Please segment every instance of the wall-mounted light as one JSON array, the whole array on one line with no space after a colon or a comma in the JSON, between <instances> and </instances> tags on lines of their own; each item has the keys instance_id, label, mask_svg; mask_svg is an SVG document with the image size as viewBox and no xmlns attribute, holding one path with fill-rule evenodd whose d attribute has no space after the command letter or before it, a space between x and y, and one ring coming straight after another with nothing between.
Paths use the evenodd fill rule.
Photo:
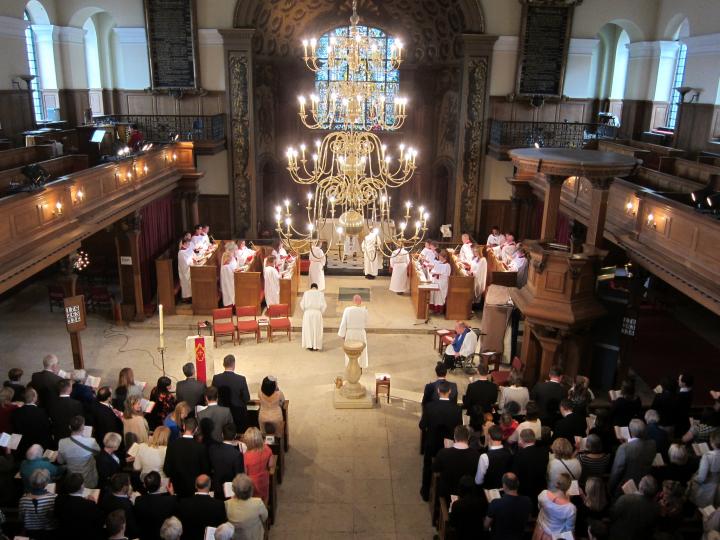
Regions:
<instances>
[{"instance_id":1,"label":"wall-mounted light","mask_svg":"<svg viewBox=\"0 0 720 540\"><path fill-rule=\"evenodd\" d=\"M74 204L78 204L82 202L84 199L84 195L85 195L82 189L78 189L76 192L75 197Z\"/></svg>"},{"instance_id":2,"label":"wall-mounted light","mask_svg":"<svg viewBox=\"0 0 720 540\"><path fill-rule=\"evenodd\" d=\"M132 176L133 176L131 171L127 171L126 176L126 177L128 181L132 180Z\"/></svg>"},{"instance_id":3,"label":"wall-mounted light","mask_svg":"<svg viewBox=\"0 0 720 540\"><path fill-rule=\"evenodd\" d=\"M178 154L174 153L172 154L172 158L174 162L177 161L178 156L176 155Z\"/></svg>"},{"instance_id":4,"label":"wall-mounted light","mask_svg":"<svg viewBox=\"0 0 720 540\"><path fill-rule=\"evenodd\" d=\"M656 229L656 226L655 217L653 213L649 213L647 216L647 225L649 228Z\"/></svg>"},{"instance_id":5,"label":"wall-mounted light","mask_svg":"<svg viewBox=\"0 0 720 540\"><path fill-rule=\"evenodd\" d=\"M625 208L626 214L630 215L631 216L635 216L636 214L635 208L634 204L630 201L629 200L626 204Z\"/></svg>"},{"instance_id":6,"label":"wall-mounted light","mask_svg":"<svg viewBox=\"0 0 720 540\"><path fill-rule=\"evenodd\" d=\"M147 175L149 171L149 169L146 163L143 167L143 171L145 175Z\"/></svg>"},{"instance_id":7,"label":"wall-mounted light","mask_svg":"<svg viewBox=\"0 0 720 540\"><path fill-rule=\"evenodd\" d=\"M713 205L712 200L710 196L707 196L706 198L706 202L709 207L712 207Z\"/></svg>"},{"instance_id":8,"label":"wall-mounted light","mask_svg":"<svg viewBox=\"0 0 720 540\"><path fill-rule=\"evenodd\" d=\"M55 210L53 211L53 215L57 216L61 216L63 212L63 207L62 202L58 201L55 205Z\"/></svg>"}]
</instances>

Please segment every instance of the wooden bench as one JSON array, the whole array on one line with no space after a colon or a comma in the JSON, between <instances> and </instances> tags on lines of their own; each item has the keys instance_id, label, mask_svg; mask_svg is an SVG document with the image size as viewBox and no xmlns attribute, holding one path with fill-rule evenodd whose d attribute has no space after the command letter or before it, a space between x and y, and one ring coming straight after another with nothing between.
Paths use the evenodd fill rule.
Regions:
<instances>
[{"instance_id":1,"label":"wooden bench","mask_svg":"<svg viewBox=\"0 0 720 540\"><path fill-rule=\"evenodd\" d=\"M274 524L276 519L278 500L277 464L278 458L274 454L270 459L269 466L269 484L268 507L268 528Z\"/></svg>"},{"instance_id":2,"label":"wooden bench","mask_svg":"<svg viewBox=\"0 0 720 540\"><path fill-rule=\"evenodd\" d=\"M439 540L453 540L456 536L456 532L449 522L449 510L448 505L444 498L441 498L439 507L439 511L437 527ZM478 527L482 527L483 523L478 523Z\"/></svg>"},{"instance_id":3,"label":"wooden bench","mask_svg":"<svg viewBox=\"0 0 720 540\"><path fill-rule=\"evenodd\" d=\"M4 150L0 151L0 171L3 171L29 164L47 160L52 158L54 150L52 145L35 145Z\"/></svg>"},{"instance_id":4,"label":"wooden bench","mask_svg":"<svg viewBox=\"0 0 720 540\"><path fill-rule=\"evenodd\" d=\"M48 182L70 174L84 170L88 168L88 156L84 155L67 155L33 163L43 168L49 175ZM22 173L22 169L29 164L24 165L0 171L0 195L4 196L10 194L9 189L12 183L23 183L26 179L25 175Z\"/></svg>"}]
</instances>

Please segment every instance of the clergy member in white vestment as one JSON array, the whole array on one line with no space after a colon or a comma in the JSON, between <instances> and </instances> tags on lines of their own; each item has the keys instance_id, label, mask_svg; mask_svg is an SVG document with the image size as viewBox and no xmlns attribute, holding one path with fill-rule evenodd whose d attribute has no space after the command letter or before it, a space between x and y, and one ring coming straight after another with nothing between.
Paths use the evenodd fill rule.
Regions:
<instances>
[{"instance_id":1,"label":"clergy member in white vestment","mask_svg":"<svg viewBox=\"0 0 720 540\"><path fill-rule=\"evenodd\" d=\"M487 272L487 260L482 255L482 247L476 244L473 248L474 254L473 260L470 262L471 266L470 271L474 278L474 296L477 302L484 292L486 284Z\"/></svg>"},{"instance_id":2,"label":"clergy member in white vestment","mask_svg":"<svg viewBox=\"0 0 720 540\"><path fill-rule=\"evenodd\" d=\"M181 243L181 248L178 253L178 271L181 288L181 296L184 301L188 301L192 297L191 284L191 273L190 268L193 264L194 260L193 244L188 239L183 239Z\"/></svg>"},{"instance_id":3,"label":"clergy member in white vestment","mask_svg":"<svg viewBox=\"0 0 720 540\"><path fill-rule=\"evenodd\" d=\"M325 291L325 284L324 267L326 263L326 256L320 247L315 244L310 248L309 257L309 268L308 272L309 276L309 280L311 284L316 284L318 289L321 291Z\"/></svg>"},{"instance_id":4,"label":"clergy member in white vestment","mask_svg":"<svg viewBox=\"0 0 720 540\"><path fill-rule=\"evenodd\" d=\"M301 300L300 306L303 311L302 330L302 347L313 350L322 350L323 344L323 315L327 306L324 294L319 288L318 284L313 282L310 289L305 291Z\"/></svg>"},{"instance_id":5,"label":"clergy member in white vestment","mask_svg":"<svg viewBox=\"0 0 720 540\"><path fill-rule=\"evenodd\" d=\"M383 256L380 250L380 241L377 229L373 229L364 239L361 246L364 258L364 273L366 278L373 279L378 275L379 270L382 266L383 262Z\"/></svg>"},{"instance_id":6,"label":"clergy member in white vestment","mask_svg":"<svg viewBox=\"0 0 720 540\"><path fill-rule=\"evenodd\" d=\"M436 262L437 254L435 248L432 241L426 241L425 246L421 252L421 257L424 262L430 265L434 265L435 260Z\"/></svg>"},{"instance_id":7,"label":"clergy member in white vestment","mask_svg":"<svg viewBox=\"0 0 720 540\"><path fill-rule=\"evenodd\" d=\"M433 282L439 284L439 290L431 292L430 300L429 302L431 311L435 313L442 313L445 305L449 284L449 277L451 273L451 268L448 262L448 254L446 250L442 250L431 271Z\"/></svg>"},{"instance_id":8,"label":"clergy member in white vestment","mask_svg":"<svg viewBox=\"0 0 720 540\"><path fill-rule=\"evenodd\" d=\"M505 237L500 231L499 226L493 226L485 244L489 247L493 247L501 245L505 241Z\"/></svg>"},{"instance_id":9,"label":"clergy member in white vestment","mask_svg":"<svg viewBox=\"0 0 720 540\"><path fill-rule=\"evenodd\" d=\"M368 354L366 330L368 315L367 309L362 304L362 298L358 295L353 296L353 305L344 309L338 333L345 341L359 341L365 343L366 346L358 360L360 368L368 368ZM345 365L346 367L350 359L345 354Z\"/></svg>"},{"instance_id":10,"label":"clergy member in white vestment","mask_svg":"<svg viewBox=\"0 0 720 540\"><path fill-rule=\"evenodd\" d=\"M351 255L355 258L359 250L358 243L358 239L356 235L352 235L346 234L344 239L343 248L343 260L344 260Z\"/></svg>"},{"instance_id":11,"label":"clergy member in white vestment","mask_svg":"<svg viewBox=\"0 0 720 540\"><path fill-rule=\"evenodd\" d=\"M234 305L235 297L235 291L234 274L238 267L238 261L236 257L237 253L237 245L233 242L228 242L225 246L225 251L222 257L222 264L220 272L220 282L223 302L223 306L230 306Z\"/></svg>"},{"instance_id":12,"label":"clergy member in white vestment","mask_svg":"<svg viewBox=\"0 0 720 540\"><path fill-rule=\"evenodd\" d=\"M263 272L264 282L264 289L265 301L267 306L275 305L280 303L280 274L275 266L276 264L276 259L274 255L271 255L265 259L265 267Z\"/></svg>"},{"instance_id":13,"label":"clergy member in white vestment","mask_svg":"<svg viewBox=\"0 0 720 540\"><path fill-rule=\"evenodd\" d=\"M463 233L461 237L462 241L462 245L460 249L459 256L459 261L469 265L473 257L473 252L472 248L473 244L468 233Z\"/></svg>"},{"instance_id":14,"label":"clergy member in white vestment","mask_svg":"<svg viewBox=\"0 0 720 540\"><path fill-rule=\"evenodd\" d=\"M241 267L251 262L252 258L255 254L255 251L250 248L246 246L245 240L240 240L238 245L238 249L236 253L236 258L238 262L238 266Z\"/></svg>"},{"instance_id":15,"label":"clergy member in white vestment","mask_svg":"<svg viewBox=\"0 0 720 540\"><path fill-rule=\"evenodd\" d=\"M389 263L392 271L389 290L398 294L402 294L409 290L409 286L408 269L410 261L410 257L408 252L404 247L400 246L391 255Z\"/></svg>"}]
</instances>

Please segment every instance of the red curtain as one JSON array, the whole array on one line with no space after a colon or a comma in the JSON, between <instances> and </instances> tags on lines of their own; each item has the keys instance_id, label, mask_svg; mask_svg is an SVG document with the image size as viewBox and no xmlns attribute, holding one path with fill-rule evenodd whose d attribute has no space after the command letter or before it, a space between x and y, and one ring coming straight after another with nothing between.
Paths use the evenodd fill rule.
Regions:
<instances>
[{"instance_id":1,"label":"red curtain","mask_svg":"<svg viewBox=\"0 0 720 540\"><path fill-rule=\"evenodd\" d=\"M569 245L570 241L570 219L563 213L559 212L558 214L555 238L557 243ZM535 204L535 217L534 215L536 229L538 232L538 237L541 229L544 205L544 200L538 199Z\"/></svg>"},{"instance_id":2,"label":"red curtain","mask_svg":"<svg viewBox=\"0 0 720 540\"><path fill-rule=\"evenodd\" d=\"M141 210L142 217L141 232L139 242L139 251L142 282L143 301L147 306L155 294L157 282L154 260L164 252L174 240L175 232L173 201L172 195L167 195L166 197L153 201Z\"/></svg>"}]
</instances>

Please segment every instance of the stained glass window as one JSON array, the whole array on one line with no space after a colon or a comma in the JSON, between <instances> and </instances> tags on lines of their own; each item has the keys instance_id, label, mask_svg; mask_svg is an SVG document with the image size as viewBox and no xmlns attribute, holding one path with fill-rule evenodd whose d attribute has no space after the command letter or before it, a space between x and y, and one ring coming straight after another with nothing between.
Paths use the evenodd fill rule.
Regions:
<instances>
[{"instance_id":1,"label":"stained glass window","mask_svg":"<svg viewBox=\"0 0 720 540\"><path fill-rule=\"evenodd\" d=\"M368 58L361 58L360 68L352 73L347 62L337 62L332 66L328 61L328 47L332 38L345 38L349 35L350 27L338 27L326 33L318 40L317 51L318 62L324 67L316 72L315 85L319 101L318 106L320 114L324 116L327 112L331 96L335 92L334 88L345 82L364 83L367 89L376 101L384 95L385 117L388 123L392 123L394 119L394 102L399 90L399 69L392 69L392 48L396 38L386 35L382 29L364 26L357 26L358 33L362 36L368 36L377 50L377 55L381 60L379 64ZM337 120L333 125L333 129L340 129L344 126L341 121ZM369 103L365 100L365 120L369 118Z\"/></svg>"}]
</instances>

